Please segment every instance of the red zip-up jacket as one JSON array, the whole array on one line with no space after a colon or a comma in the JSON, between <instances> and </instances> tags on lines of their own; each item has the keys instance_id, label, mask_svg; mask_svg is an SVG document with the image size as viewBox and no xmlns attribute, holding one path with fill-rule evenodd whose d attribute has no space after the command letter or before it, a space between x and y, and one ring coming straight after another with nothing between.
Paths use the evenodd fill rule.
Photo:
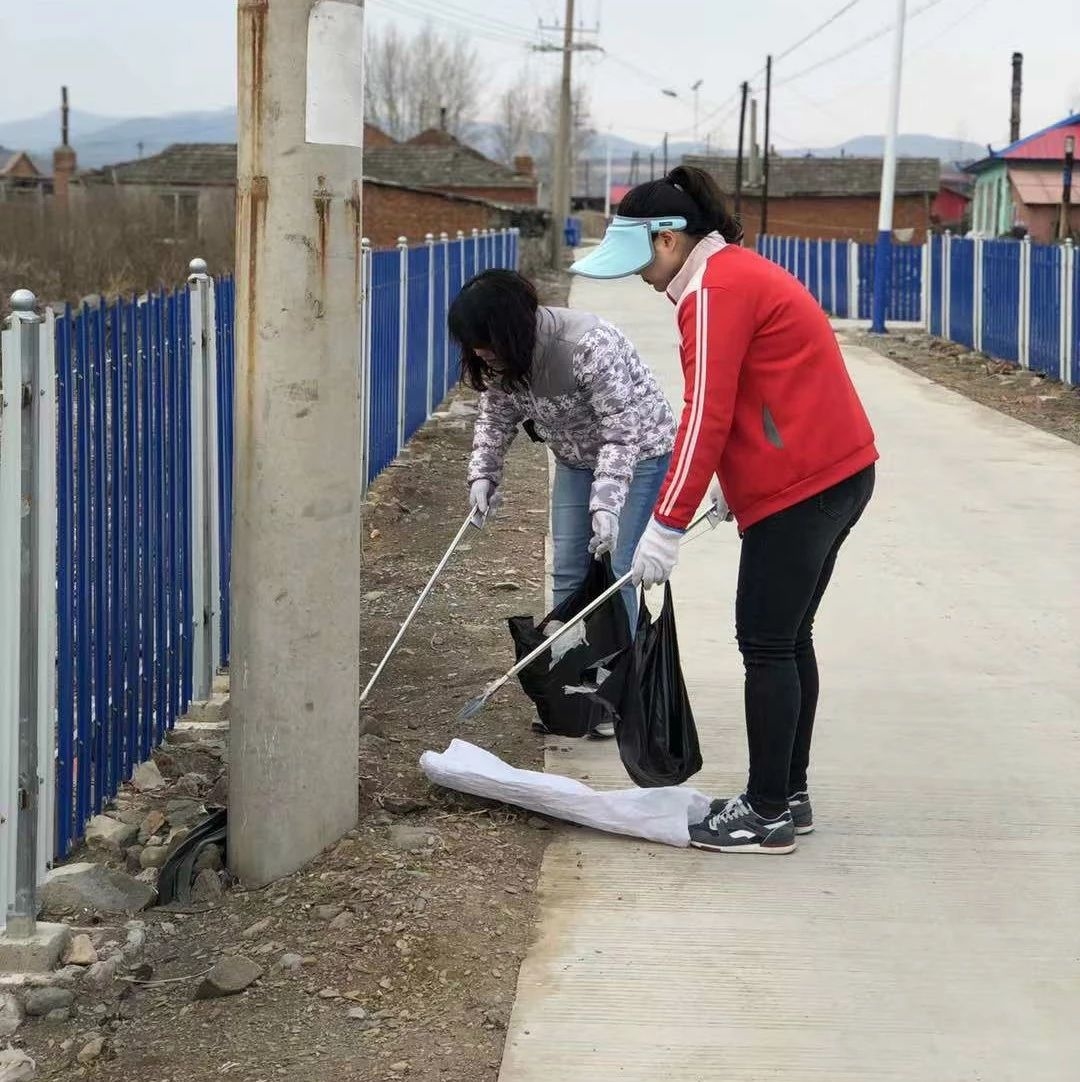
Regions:
<instances>
[{"instance_id":1,"label":"red zip-up jacket","mask_svg":"<svg viewBox=\"0 0 1080 1082\"><path fill-rule=\"evenodd\" d=\"M676 309L685 386L685 404L669 471L654 509L654 517L665 526L684 530L699 508L715 474L741 531L854 475L878 459L873 432L851 380L828 318L808 291L786 271L752 251L726 243L714 233L699 243L668 290Z\"/></svg>"}]
</instances>

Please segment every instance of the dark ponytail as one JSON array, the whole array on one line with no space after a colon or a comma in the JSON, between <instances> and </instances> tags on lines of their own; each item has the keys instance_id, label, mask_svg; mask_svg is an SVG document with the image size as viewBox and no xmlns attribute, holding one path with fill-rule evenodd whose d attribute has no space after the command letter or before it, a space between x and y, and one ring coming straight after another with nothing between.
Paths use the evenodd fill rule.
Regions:
<instances>
[{"instance_id":1,"label":"dark ponytail","mask_svg":"<svg viewBox=\"0 0 1080 1082\"><path fill-rule=\"evenodd\" d=\"M632 189L619 203L618 215L635 218L651 218L673 216L685 217L688 223L686 231L688 235L698 237L717 231L730 243L740 243L743 236L742 224L727 211L722 194L715 180L709 173L695 166L680 165L671 170L664 179L644 183Z\"/></svg>"}]
</instances>

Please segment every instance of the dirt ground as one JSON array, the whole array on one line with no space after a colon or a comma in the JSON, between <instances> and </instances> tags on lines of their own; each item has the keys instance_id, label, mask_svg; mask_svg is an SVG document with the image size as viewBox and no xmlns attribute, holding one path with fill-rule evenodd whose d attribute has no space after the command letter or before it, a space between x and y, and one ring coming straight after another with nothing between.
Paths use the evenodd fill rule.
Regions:
<instances>
[{"instance_id":1,"label":"dirt ground","mask_svg":"<svg viewBox=\"0 0 1080 1082\"><path fill-rule=\"evenodd\" d=\"M884 337L855 332L843 332L844 340L869 348L971 399L1075 443L1080 443L1080 390L979 353L970 351L963 345L922 333L891 333Z\"/></svg>"},{"instance_id":2,"label":"dirt ground","mask_svg":"<svg viewBox=\"0 0 1080 1082\"><path fill-rule=\"evenodd\" d=\"M140 969L124 966L125 977L97 991L78 983L71 1021L27 1020L15 1038L37 1061L39 1079L95 1078L107 1082L206 1082L224 1077L242 1082L288 1079L298 1082L481 1082L496 1079L519 966L533 928L537 872L554 825L520 812L431 787L416 765L424 749L442 750L454 736L473 741L521 767L540 768L543 741L530 731L533 709L516 687L503 692L471 723L457 720L461 705L513 661L506 617L543 611L544 545L547 523L547 460L543 452L521 437L511 453L504 506L498 517L460 550L361 713L361 813L356 830L302 871L257 892L235 883L214 906L148 910ZM366 680L467 511L464 477L471 436L470 394L455 394L450 414L429 423L372 489L366 512L361 677ZM220 957L250 957L265 972L239 995L202 1001L193 998L202 976ZM192 750L170 746L158 758L167 777L192 769ZM126 938L122 920L89 929L103 954ZM105 1037L105 1048L92 1062L80 1063L77 1056L95 1037ZM549 303L565 303L564 283L541 283ZM124 794L145 810L177 794L164 791L152 801Z\"/></svg>"}]
</instances>

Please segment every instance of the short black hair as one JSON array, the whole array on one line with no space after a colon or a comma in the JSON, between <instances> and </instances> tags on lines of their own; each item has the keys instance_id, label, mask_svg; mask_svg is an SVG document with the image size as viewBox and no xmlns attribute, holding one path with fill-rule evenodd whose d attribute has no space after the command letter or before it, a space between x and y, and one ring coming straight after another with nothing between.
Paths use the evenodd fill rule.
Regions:
<instances>
[{"instance_id":1,"label":"short black hair","mask_svg":"<svg viewBox=\"0 0 1080 1082\"><path fill-rule=\"evenodd\" d=\"M450 306L447 319L449 334L460 349L461 381L481 393L493 382L497 382L506 390L520 389L528 385L536 339L537 290L530 281L515 271L490 268L466 282ZM491 350L497 359L497 365L488 364L475 353L477 349Z\"/></svg>"},{"instance_id":2,"label":"short black hair","mask_svg":"<svg viewBox=\"0 0 1080 1082\"><path fill-rule=\"evenodd\" d=\"M730 243L740 243L743 236L741 222L727 212L723 196L714 178L704 170L691 166L678 166L661 179L643 183L630 190L619 203L617 214L632 218L684 217L687 221L686 233L691 236L702 237L716 230Z\"/></svg>"}]
</instances>

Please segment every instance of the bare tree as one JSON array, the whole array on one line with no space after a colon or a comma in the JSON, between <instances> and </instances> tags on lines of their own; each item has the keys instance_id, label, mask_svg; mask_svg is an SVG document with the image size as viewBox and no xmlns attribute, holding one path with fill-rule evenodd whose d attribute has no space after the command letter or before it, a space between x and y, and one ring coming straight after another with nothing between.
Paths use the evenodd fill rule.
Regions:
<instances>
[{"instance_id":1,"label":"bare tree","mask_svg":"<svg viewBox=\"0 0 1080 1082\"><path fill-rule=\"evenodd\" d=\"M511 166L516 155L532 153L532 141L537 130L541 125L541 107L537 86L528 71L523 71L512 85L505 90L498 100L494 136L498 159Z\"/></svg>"},{"instance_id":2,"label":"bare tree","mask_svg":"<svg viewBox=\"0 0 1080 1082\"><path fill-rule=\"evenodd\" d=\"M366 93L365 111L368 120L399 140L406 139L426 129L440 126L444 115L446 128L452 134L460 134L475 116L480 90L479 57L463 36L452 40L440 36L428 25L411 37L403 34L392 23L381 32L371 32L368 37L365 71Z\"/></svg>"},{"instance_id":3,"label":"bare tree","mask_svg":"<svg viewBox=\"0 0 1080 1082\"><path fill-rule=\"evenodd\" d=\"M572 89L571 112L572 127L570 145L571 161L570 176L577 177L579 163L586 157L590 142L595 134L592 124L588 90L586 86L577 83ZM543 179L550 184L554 155L554 145L557 131L560 101L560 85L556 80L544 90L541 106L543 151L540 162L540 172ZM575 180L573 187L575 195L580 186Z\"/></svg>"}]
</instances>

